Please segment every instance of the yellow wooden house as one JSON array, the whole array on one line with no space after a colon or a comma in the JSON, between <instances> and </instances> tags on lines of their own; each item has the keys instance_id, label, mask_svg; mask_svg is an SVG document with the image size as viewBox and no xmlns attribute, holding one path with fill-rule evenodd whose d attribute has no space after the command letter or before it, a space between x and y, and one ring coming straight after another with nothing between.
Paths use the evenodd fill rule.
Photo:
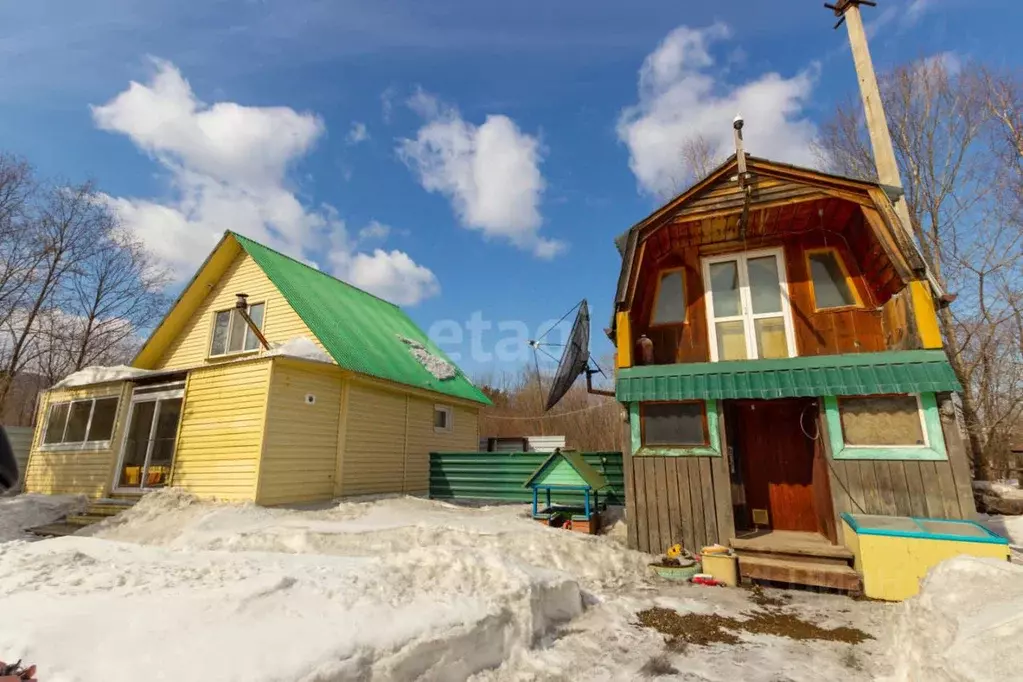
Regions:
<instances>
[{"instance_id":1,"label":"yellow wooden house","mask_svg":"<svg viewBox=\"0 0 1023 682\"><path fill-rule=\"evenodd\" d=\"M244 237L227 232L133 360L131 369L84 372L43 394L25 478L27 492L85 494L94 498L138 494L167 485L183 488L203 497L249 501L269 505L311 502L345 496L390 493L426 494L430 451L477 449L479 409L490 402L443 354L400 308Z\"/></svg>"}]
</instances>

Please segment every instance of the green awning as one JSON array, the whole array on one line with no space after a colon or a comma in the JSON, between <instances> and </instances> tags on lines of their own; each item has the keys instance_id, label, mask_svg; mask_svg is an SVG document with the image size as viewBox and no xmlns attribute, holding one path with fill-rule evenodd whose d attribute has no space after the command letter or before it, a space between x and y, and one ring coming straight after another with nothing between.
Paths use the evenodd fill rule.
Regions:
<instances>
[{"instance_id":1,"label":"green awning","mask_svg":"<svg viewBox=\"0 0 1023 682\"><path fill-rule=\"evenodd\" d=\"M771 360L732 361L646 366L620 369L617 376L616 397L620 402L703 399L770 399L777 398L961 391L961 387L943 351L939 350L919 350L802 357Z\"/></svg>"}]
</instances>

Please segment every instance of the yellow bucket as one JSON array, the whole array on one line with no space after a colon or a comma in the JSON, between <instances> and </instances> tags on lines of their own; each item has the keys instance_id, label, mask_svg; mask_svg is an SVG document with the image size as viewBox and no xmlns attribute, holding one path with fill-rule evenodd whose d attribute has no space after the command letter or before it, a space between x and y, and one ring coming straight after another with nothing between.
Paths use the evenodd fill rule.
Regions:
<instances>
[{"instance_id":1,"label":"yellow bucket","mask_svg":"<svg viewBox=\"0 0 1023 682\"><path fill-rule=\"evenodd\" d=\"M717 554L707 553L701 556L703 572L710 575L718 581L730 586L734 586L738 585L737 564L736 557L728 553L721 553Z\"/></svg>"}]
</instances>

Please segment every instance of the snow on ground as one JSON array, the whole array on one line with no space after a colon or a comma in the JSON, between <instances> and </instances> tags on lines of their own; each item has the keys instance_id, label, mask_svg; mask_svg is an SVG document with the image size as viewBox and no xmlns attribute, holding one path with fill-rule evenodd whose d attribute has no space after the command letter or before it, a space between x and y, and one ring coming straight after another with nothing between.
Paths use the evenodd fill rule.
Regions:
<instances>
[{"instance_id":1,"label":"snow on ground","mask_svg":"<svg viewBox=\"0 0 1023 682\"><path fill-rule=\"evenodd\" d=\"M1005 482L997 481L973 481L973 489L979 491L995 495L1004 499L1018 499L1023 500L1023 489Z\"/></svg>"},{"instance_id":2,"label":"snow on ground","mask_svg":"<svg viewBox=\"0 0 1023 682\"><path fill-rule=\"evenodd\" d=\"M739 644L689 645L685 650L669 650L661 633L638 626L636 613L657 605L683 613L741 617L755 607L746 590L671 584L652 578L645 567L651 557L628 550L615 540L547 528L530 520L523 505L471 509L408 497L354 502L313 510L266 509L250 505L204 503L178 490L150 494L129 511L70 538L0 544L0 612L19 615L0 622L0 658L37 663L45 680L177 680L187 671L215 680L330 682L334 680L471 680L482 682L541 680L635 680L654 659L681 672L673 679L726 680L820 680L914 679L899 657L941 655L926 639L925 618L935 619L952 647L969 645L962 624L969 619L936 594L910 612L906 607L796 591L769 593L787 596L783 610L824 627L851 626L877 637L858 645L743 633ZM983 673L985 648L975 645L970 658ZM884 634L897 624L905 654ZM952 576L929 589L950 592ZM990 617L994 605L975 610Z\"/></svg>"},{"instance_id":3,"label":"snow on ground","mask_svg":"<svg viewBox=\"0 0 1023 682\"><path fill-rule=\"evenodd\" d=\"M980 515L980 522L990 530L1009 540L1011 546L1015 548L1023 549L1023 516L984 515Z\"/></svg>"},{"instance_id":4,"label":"snow on ground","mask_svg":"<svg viewBox=\"0 0 1023 682\"><path fill-rule=\"evenodd\" d=\"M70 513L74 513L84 509L86 500L81 496L53 496L34 494L23 494L14 496L0 496L0 543L15 540L31 539L24 529L52 523Z\"/></svg>"},{"instance_id":5,"label":"snow on ground","mask_svg":"<svg viewBox=\"0 0 1023 682\"><path fill-rule=\"evenodd\" d=\"M1019 679L1021 658L1019 649L1023 631L1023 566L990 559L960 557L941 564L930 572L923 582L922 595L905 603L898 615L891 640L891 648L896 665L896 679L941 682Z\"/></svg>"}]
</instances>

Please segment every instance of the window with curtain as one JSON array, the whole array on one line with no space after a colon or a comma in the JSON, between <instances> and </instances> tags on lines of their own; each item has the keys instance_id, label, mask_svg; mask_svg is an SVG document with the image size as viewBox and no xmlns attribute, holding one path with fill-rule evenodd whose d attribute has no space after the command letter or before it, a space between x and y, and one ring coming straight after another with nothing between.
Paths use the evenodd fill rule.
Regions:
<instances>
[{"instance_id":1,"label":"window with curtain","mask_svg":"<svg viewBox=\"0 0 1023 682\"><path fill-rule=\"evenodd\" d=\"M644 402L640 406L642 446L666 446L693 447L707 445L709 441L706 413L706 405L704 401L682 401L678 402Z\"/></svg>"},{"instance_id":2,"label":"window with curtain","mask_svg":"<svg viewBox=\"0 0 1023 682\"><path fill-rule=\"evenodd\" d=\"M838 400L839 413L845 445L850 446L927 446L919 401L916 395L887 395L883 396L843 397Z\"/></svg>"}]
</instances>

